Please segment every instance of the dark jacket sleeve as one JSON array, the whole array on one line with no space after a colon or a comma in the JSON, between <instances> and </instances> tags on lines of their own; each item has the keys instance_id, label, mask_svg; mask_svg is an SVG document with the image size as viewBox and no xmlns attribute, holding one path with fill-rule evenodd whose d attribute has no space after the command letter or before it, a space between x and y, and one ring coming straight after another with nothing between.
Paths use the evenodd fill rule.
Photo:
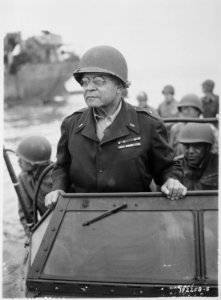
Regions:
<instances>
[{"instance_id":1,"label":"dark jacket sleeve","mask_svg":"<svg viewBox=\"0 0 221 300\"><path fill-rule=\"evenodd\" d=\"M52 177L51 179L52 169L51 171L46 174L48 175L46 175L41 183L41 184L38 196L37 203L37 207L39 212L41 216L46 212L47 208L46 206L45 208L45 196L51 191L52 185ZM35 187L35 191L36 193L36 189ZM37 187L37 184L36 185Z\"/></svg>"},{"instance_id":2,"label":"dark jacket sleeve","mask_svg":"<svg viewBox=\"0 0 221 300\"><path fill-rule=\"evenodd\" d=\"M57 160L53 169L52 176L53 185L52 186L52 191L60 189L66 192L69 190L70 186L69 169L71 161L70 154L68 148L68 120L67 118L62 122L61 129L61 135L57 148Z\"/></svg>"},{"instance_id":3,"label":"dark jacket sleeve","mask_svg":"<svg viewBox=\"0 0 221 300\"><path fill-rule=\"evenodd\" d=\"M158 120L155 124L155 129L154 127L152 131L153 137L152 135L151 156L151 164L152 172L154 180L158 185L162 186L169 178L173 178L178 180L182 182L183 178L183 172L180 161L174 161L174 154L173 149L169 146L168 141L167 132L165 127L162 121Z\"/></svg>"},{"instance_id":4,"label":"dark jacket sleeve","mask_svg":"<svg viewBox=\"0 0 221 300\"><path fill-rule=\"evenodd\" d=\"M33 198L31 185L26 175L23 172L19 174L18 178L19 186L24 202L24 204L28 213L29 217L34 221L33 214ZM23 211L21 206L19 202L18 203L18 212L20 221L23 227L25 232L27 235L28 237L30 234L30 229L27 222Z\"/></svg>"}]
</instances>

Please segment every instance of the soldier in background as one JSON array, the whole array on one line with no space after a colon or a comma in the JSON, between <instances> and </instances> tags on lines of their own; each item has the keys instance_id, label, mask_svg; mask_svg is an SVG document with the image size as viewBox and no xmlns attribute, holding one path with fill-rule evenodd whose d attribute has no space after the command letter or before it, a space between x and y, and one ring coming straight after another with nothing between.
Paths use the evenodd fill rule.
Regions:
<instances>
[{"instance_id":1,"label":"soldier in background","mask_svg":"<svg viewBox=\"0 0 221 300\"><path fill-rule=\"evenodd\" d=\"M143 109L147 109L148 111L153 113L153 115L158 116L159 116L156 110L148 104L148 97L146 93L147 92L142 91L140 92L139 93L136 98L138 102L138 107Z\"/></svg>"},{"instance_id":2,"label":"soldier in background","mask_svg":"<svg viewBox=\"0 0 221 300\"><path fill-rule=\"evenodd\" d=\"M202 90L205 95L205 96L201 98L202 102L203 112L203 117L205 118L216 117L217 114L219 114L219 96L214 94L213 92L215 84L214 81L210 80L207 80L202 83Z\"/></svg>"},{"instance_id":3,"label":"soldier in background","mask_svg":"<svg viewBox=\"0 0 221 300\"><path fill-rule=\"evenodd\" d=\"M19 144L17 148L16 153L19 157L18 161L21 169L22 170L18 177L18 180L24 202L31 219L32 219L34 223L34 216L33 205L35 193L39 178L45 168L51 163L50 159L51 155L51 146L48 140L41 136L31 136L23 139ZM40 215L43 215L47 209L44 204L44 199L46 194L51 191L52 184L51 173L49 172L44 179L41 186L38 199L37 206L38 211ZM30 234L30 226L33 224L27 224L27 222L20 204L19 205L19 215L20 221L22 225L27 236L31 235Z\"/></svg>"},{"instance_id":4,"label":"soldier in background","mask_svg":"<svg viewBox=\"0 0 221 300\"><path fill-rule=\"evenodd\" d=\"M163 90L162 92L165 98L165 99L159 106L157 110L160 117L165 118L173 117L177 117L179 115L177 107L178 103L174 98L175 91L173 86L169 85L166 85Z\"/></svg>"},{"instance_id":5,"label":"soldier in background","mask_svg":"<svg viewBox=\"0 0 221 300\"><path fill-rule=\"evenodd\" d=\"M187 118L199 118L202 113L202 107L201 102L199 97L194 94L186 94L181 100L178 105L178 108L180 117ZM176 156L182 155L184 152L183 145L178 142L178 136L183 128L185 127L187 123L180 122L175 124L171 127L170 134L170 139L169 143L172 148L174 149L175 155Z\"/></svg>"},{"instance_id":6,"label":"soldier in background","mask_svg":"<svg viewBox=\"0 0 221 300\"><path fill-rule=\"evenodd\" d=\"M179 142L183 144L184 148L184 156L182 160L184 173L184 183L188 190L214 190L218 189L218 153L217 149L213 147L215 142L212 128L210 124L189 123L184 127L179 136Z\"/></svg>"}]
</instances>

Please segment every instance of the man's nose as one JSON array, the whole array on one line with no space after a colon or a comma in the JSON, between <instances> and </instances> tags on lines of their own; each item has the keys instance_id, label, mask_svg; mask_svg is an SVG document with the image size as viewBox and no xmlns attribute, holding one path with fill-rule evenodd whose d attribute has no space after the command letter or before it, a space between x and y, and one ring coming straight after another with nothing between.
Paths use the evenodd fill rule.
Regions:
<instances>
[{"instance_id":1,"label":"man's nose","mask_svg":"<svg viewBox=\"0 0 221 300\"><path fill-rule=\"evenodd\" d=\"M190 154L191 153L194 153L195 151L193 146L191 145L190 145L188 150Z\"/></svg>"},{"instance_id":2,"label":"man's nose","mask_svg":"<svg viewBox=\"0 0 221 300\"><path fill-rule=\"evenodd\" d=\"M92 81L91 79L86 87L86 90L95 90L96 89L96 85L93 83L93 79Z\"/></svg>"}]
</instances>

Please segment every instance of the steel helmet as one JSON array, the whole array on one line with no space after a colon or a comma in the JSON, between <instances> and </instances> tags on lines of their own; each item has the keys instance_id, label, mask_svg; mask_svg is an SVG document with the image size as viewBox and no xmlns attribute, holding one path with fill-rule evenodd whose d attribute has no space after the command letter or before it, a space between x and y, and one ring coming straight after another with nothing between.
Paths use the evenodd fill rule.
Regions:
<instances>
[{"instance_id":1,"label":"steel helmet","mask_svg":"<svg viewBox=\"0 0 221 300\"><path fill-rule=\"evenodd\" d=\"M171 85L167 85L163 88L162 93L165 94L169 94L174 95L175 93L174 87Z\"/></svg>"},{"instance_id":2,"label":"steel helmet","mask_svg":"<svg viewBox=\"0 0 221 300\"><path fill-rule=\"evenodd\" d=\"M197 95L193 94L188 94L184 96L181 100L178 105L178 109L181 109L179 108L190 106L196 108L202 113L202 107L200 98Z\"/></svg>"},{"instance_id":3,"label":"steel helmet","mask_svg":"<svg viewBox=\"0 0 221 300\"><path fill-rule=\"evenodd\" d=\"M23 159L28 162L32 164L44 164L49 162L50 161L51 153L51 146L49 142L45 137L39 136L28 136L30 137L25 137L19 144L16 151L16 154Z\"/></svg>"},{"instance_id":4,"label":"steel helmet","mask_svg":"<svg viewBox=\"0 0 221 300\"><path fill-rule=\"evenodd\" d=\"M142 91L138 93L137 98L139 101L141 99L145 101L148 101L148 97L146 92L144 91Z\"/></svg>"},{"instance_id":5,"label":"steel helmet","mask_svg":"<svg viewBox=\"0 0 221 300\"><path fill-rule=\"evenodd\" d=\"M178 136L178 142L183 143L191 144L192 143L207 143L212 145L214 140L212 128L211 128L210 124L194 123L187 123L189 124L185 125Z\"/></svg>"},{"instance_id":6,"label":"steel helmet","mask_svg":"<svg viewBox=\"0 0 221 300\"><path fill-rule=\"evenodd\" d=\"M215 85L214 81L210 80L205 80L202 84L202 85L205 89L206 91L211 92L213 91Z\"/></svg>"},{"instance_id":7,"label":"steel helmet","mask_svg":"<svg viewBox=\"0 0 221 300\"><path fill-rule=\"evenodd\" d=\"M118 50L113 47L109 46L97 46L88 50L82 57L80 61L79 68L72 74L78 82L81 83L81 79L84 73L104 73L109 74L118 78L123 82L125 87L129 87L130 83L128 81L128 70L126 61L124 57Z\"/></svg>"}]
</instances>

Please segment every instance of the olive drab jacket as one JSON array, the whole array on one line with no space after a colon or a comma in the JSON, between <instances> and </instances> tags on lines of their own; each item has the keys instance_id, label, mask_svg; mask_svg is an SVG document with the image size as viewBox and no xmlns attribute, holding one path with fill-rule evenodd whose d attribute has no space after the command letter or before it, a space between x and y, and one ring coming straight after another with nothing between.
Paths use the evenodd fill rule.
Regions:
<instances>
[{"instance_id":1,"label":"olive drab jacket","mask_svg":"<svg viewBox=\"0 0 221 300\"><path fill-rule=\"evenodd\" d=\"M46 166L39 168L38 172L25 172L23 171L19 174L18 179L19 185L25 205L30 217L33 221L34 223L34 216L33 205L35 194L36 189L38 182L38 180L41 174L45 167ZM52 184L51 173L50 171L45 177L42 183L39 191L39 195L37 201L37 207L38 211L41 216L46 212L47 208L46 208L44 203L44 199L47 193L51 191ZM18 210L20 221L27 235L29 235L30 231L26 220L21 206L19 205L19 210Z\"/></svg>"},{"instance_id":2,"label":"olive drab jacket","mask_svg":"<svg viewBox=\"0 0 221 300\"><path fill-rule=\"evenodd\" d=\"M206 96L201 98L202 105L203 111L203 117L205 118L216 117L217 114L219 114L219 96L217 95L211 94L210 96Z\"/></svg>"},{"instance_id":3,"label":"olive drab jacket","mask_svg":"<svg viewBox=\"0 0 221 300\"><path fill-rule=\"evenodd\" d=\"M182 171L180 161L173 161L174 156L172 148L168 145L166 129L161 121L146 111L141 109L137 109L122 100L122 105L121 109L113 123L106 129L103 139L99 141L96 134L96 126L92 108L86 108L71 115L64 120L61 126L61 135L57 149L57 161L52 173L53 185L52 190L60 189L65 191L82 193L99 192L139 192L150 191L149 187L153 177L157 185L163 185L168 178L174 178L182 181Z\"/></svg>"}]
</instances>

